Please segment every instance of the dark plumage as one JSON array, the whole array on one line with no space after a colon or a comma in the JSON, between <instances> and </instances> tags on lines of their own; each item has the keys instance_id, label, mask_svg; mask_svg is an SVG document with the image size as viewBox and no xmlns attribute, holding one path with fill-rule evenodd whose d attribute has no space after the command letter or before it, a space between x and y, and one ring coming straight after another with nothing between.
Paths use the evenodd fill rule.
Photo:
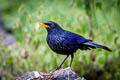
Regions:
<instances>
[{"instance_id":1,"label":"dark plumage","mask_svg":"<svg viewBox=\"0 0 120 80\"><path fill-rule=\"evenodd\" d=\"M50 21L45 23L40 23L40 25L46 27L48 33L47 38L47 42L49 46L54 52L59 53L57 54L67 55L67 56L62 63L58 68L60 68L64 62L68 57L70 54L71 56L71 61L70 66L71 66L73 58L74 58L74 54L73 53L77 50L79 49L84 50L88 50L97 48L101 48L107 50L107 51L111 51L110 49L105 46L93 43L92 44L92 40L85 39L85 38L79 35L65 30L60 27L57 23Z\"/></svg>"}]
</instances>

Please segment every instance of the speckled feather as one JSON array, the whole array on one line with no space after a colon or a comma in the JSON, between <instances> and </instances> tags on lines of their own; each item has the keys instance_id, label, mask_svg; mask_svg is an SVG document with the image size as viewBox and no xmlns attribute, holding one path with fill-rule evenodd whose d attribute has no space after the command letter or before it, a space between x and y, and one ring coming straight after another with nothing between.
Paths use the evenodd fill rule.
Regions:
<instances>
[{"instance_id":1,"label":"speckled feather","mask_svg":"<svg viewBox=\"0 0 120 80\"><path fill-rule=\"evenodd\" d=\"M47 37L47 42L51 49L56 52L62 54L71 54L75 52L79 47L80 46L78 44L89 41L80 36L76 34L74 34L70 32L64 30L60 30L54 33L49 33Z\"/></svg>"}]
</instances>

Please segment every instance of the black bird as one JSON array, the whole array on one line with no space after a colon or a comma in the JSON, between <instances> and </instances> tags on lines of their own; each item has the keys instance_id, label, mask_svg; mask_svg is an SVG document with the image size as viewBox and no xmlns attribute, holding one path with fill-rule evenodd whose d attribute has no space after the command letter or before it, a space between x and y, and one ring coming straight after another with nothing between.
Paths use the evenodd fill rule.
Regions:
<instances>
[{"instance_id":1,"label":"black bird","mask_svg":"<svg viewBox=\"0 0 120 80\"><path fill-rule=\"evenodd\" d=\"M59 66L57 69L61 68L62 65L69 56L70 55L71 55L71 59L70 66L71 67L74 56L74 52L79 49L84 50L88 50L97 48L101 48L107 50L107 51L111 51L110 49L105 46L99 44L93 43L92 44L92 40L85 39L85 38L77 34L67 31L63 29L56 23L52 21L49 21L45 23L40 23L40 25L46 28L48 33L47 38L48 39L46 39L49 46L53 51L59 54L66 55L67 55L63 61Z\"/></svg>"}]
</instances>

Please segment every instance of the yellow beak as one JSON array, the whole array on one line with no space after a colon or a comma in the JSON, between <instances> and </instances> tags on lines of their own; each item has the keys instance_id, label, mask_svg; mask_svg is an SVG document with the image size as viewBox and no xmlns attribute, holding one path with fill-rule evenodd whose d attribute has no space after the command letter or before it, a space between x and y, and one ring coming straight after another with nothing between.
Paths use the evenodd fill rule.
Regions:
<instances>
[{"instance_id":1,"label":"yellow beak","mask_svg":"<svg viewBox=\"0 0 120 80\"><path fill-rule=\"evenodd\" d=\"M40 25L46 28L49 28L49 26L43 23L40 23Z\"/></svg>"}]
</instances>

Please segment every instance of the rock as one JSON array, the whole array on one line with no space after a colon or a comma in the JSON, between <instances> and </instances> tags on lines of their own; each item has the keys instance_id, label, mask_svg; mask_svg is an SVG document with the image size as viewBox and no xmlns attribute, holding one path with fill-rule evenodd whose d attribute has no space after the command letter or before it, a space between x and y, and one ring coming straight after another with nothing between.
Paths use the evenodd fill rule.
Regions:
<instances>
[{"instance_id":1,"label":"rock","mask_svg":"<svg viewBox=\"0 0 120 80\"><path fill-rule=\"evenodd\" d=\"M79 77L74 71L73 72L69 66L68 68L56 70L57 71L52 71L48 73L35 71L26 73L26 74L21 77L18 77L14 79L17 80L84 80L86 79Z\"/></svg>"}]
</instances>

